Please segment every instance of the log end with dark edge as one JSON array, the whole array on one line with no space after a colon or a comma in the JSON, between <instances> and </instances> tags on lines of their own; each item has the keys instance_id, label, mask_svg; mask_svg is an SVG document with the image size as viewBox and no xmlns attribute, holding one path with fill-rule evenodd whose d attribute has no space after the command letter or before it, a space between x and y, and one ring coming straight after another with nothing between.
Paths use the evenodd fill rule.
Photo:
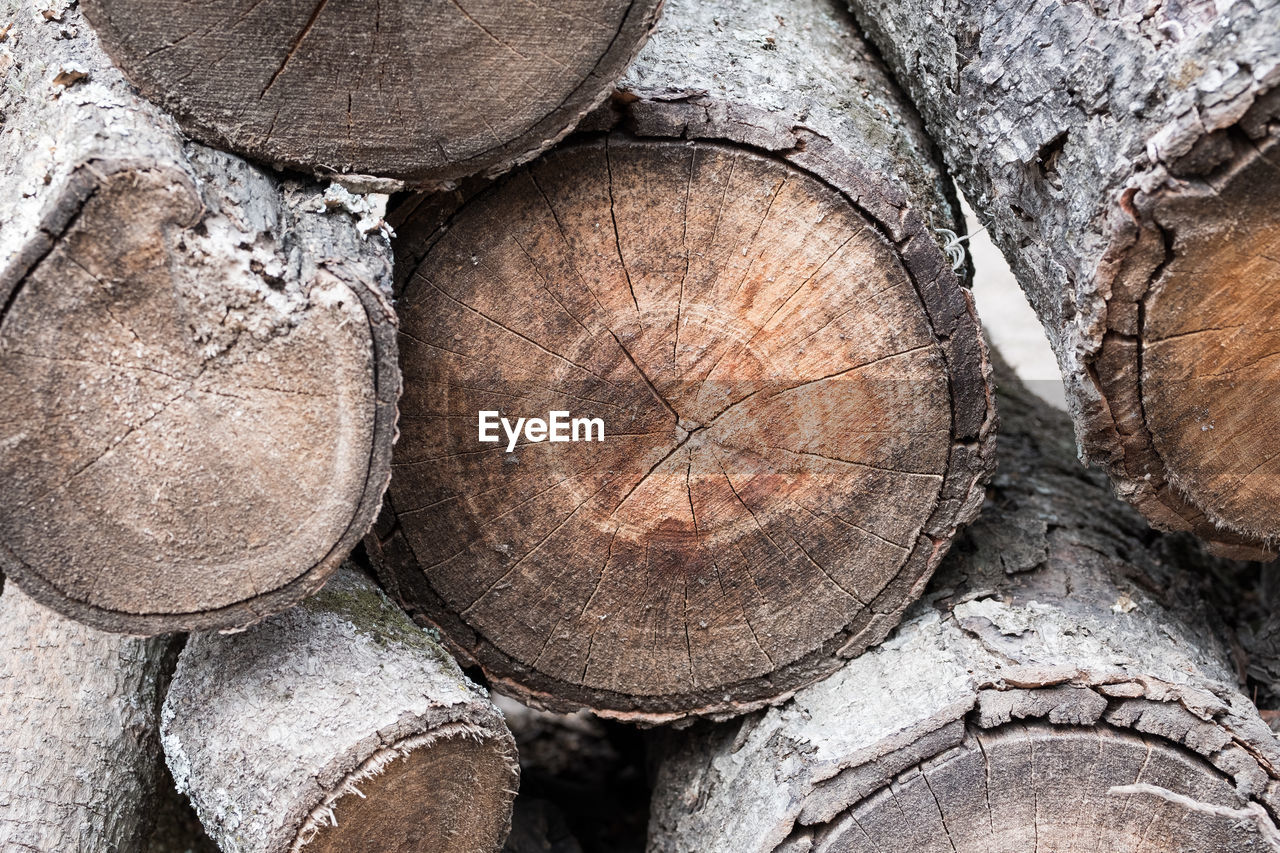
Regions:
<instances>
[{"instance_id":1,"label":"log end with dark edge","mask_svg":"<svg viewBox=\"0 0 1280 853\"><path fill-rule=\"evenodd\" d=\"M1264 853L1280 842L1280 743L1237 684L1231 645L1206 598L1216 563L1187 535L1155 536L1136 511L1111 497L1105 477L1078 466L1069 421L1037 399L994 359L1000 391L1000 461L983 514L963 532L925 593L891 638L827 679L797 692L789 702L731 725L662 730L651 740L654 788L647 849L655 853L841 853L916 851L1010 853L1032 850Z\"/></svg>"},{"instance_id":2,"label":"log end with dark edge","mask_svg":"<svg viewBox=\"0 0 1280 853\"><path fill-rule=\"evenodd\" d=\"M166 758L179 790L188 795L208 833L222 848L254 853L378 851L458 851L498 853L508 833L519 776L514 740L486 692L467 679L447 653L357 570L345 567L318 595L237 635L196 634L183 651L164 705L162 735Z\"/></svg>"},{"instance_id":3,"label":"log end with dark edge","mask_svg":"<svg viewBox=\"0 0 1280 853\"><path fill-rule=\"evenodd\" d=\"M484 0L368 3L350 0L293 3L238 0L198 3L145 0L84 0L84 10L111 56L143 93L171 112L194 137L255 159L321 174L350 173L398 179L432 189L476 173L498 173L539 153L569 132L605 95L630 62L653 26L661 0L609 0L586 4L555 0L539 4Z\"/></svg>"},{"instance_id":4,"label":"log end with dark edge","mask_svg":"<svg viewBox=\"0 0 1280 853\"><path fill-rule=\"evenodd\" d=\"M614 133L561 146L464 205L408 277L398 303L406 393L386 512L368 543L388 584L505 690L549 708L588 707L608 716L646 721L737 712L766 703L827 673L884 636L930 575L958 524L976 509L991 414L981 344L971 312L944 333L931 318L949 315L947 299L969 305L954 276L902 254L877 221L838 189L778 156L740 145L638 138ZM480 443L481 411L500 412L511 421L565 412L567 442L529 441ZM591 433L578 420L600 419L603 441ZM927 275L943 287L921 287Z\"/></svg>"},{"instance_id":5,"label":"log end with dark edge","mask_svg":"<svg viewBox=\"0 0 1280 853\"><path fill-rule=\"evenodd\" d=\"M1193 530L1217 544L1221 552L1273 559L1280 531L1280 411L1275 404L1280 387L1280 209L1280 89L1275 89L1232 128L1161 141L1179 153L1178 143L1191 146L1184 154L1165 154L1171 178L1160 186L1128 193L1122 204L1125 222L1112 268L1118 269L1108 313L1110 325L1097 358L1100 385L1117 417L1123 460L1116 465L1127 479L1136 480L1141 472L1155 470L1163 474L1155 486L1137 489L1139 507L1161 527Z\"/></svg>"},{"instance_id":6,"label":"log end with dark edge","mask_svg":"<svg viewBox=\"0 0 1280 853\"><path fill-rule=\"evenodd\" d=\"M51 204L35 237L0 276L0 402L5 412L0 438L0 569L39 602L99 628L138 634L245 626L316 591L368 528L388 477L399 381L393 316L378 286L388 261L336 214L304 211L319 195L283 190L269 178L230 156L192 149L191 166L99 159L76 168Z\"/></svg>"},{"instance_id":7,"label":"log end with dark edge","mask_svg":"<svg viewBox=\"0 0 1280 853\"><path fill-rule=\"evenodd\" d=\"M850 0L862 24L918 107L958 183L1016 273L1059 358L1083 459L1106 468L1119 495L1136 506L1157 529L1194 532L1223 556L1272 561L1280 547L1280 357L1280 327L1275 320L1280 291L1280 2L1157 5L1135 19L1123 6L1037 0L1028 7L965 0L942 7L930 0ZM1023 20L1034 20L1035 38L1029 38Z\"/></svg>"}]
</instances>

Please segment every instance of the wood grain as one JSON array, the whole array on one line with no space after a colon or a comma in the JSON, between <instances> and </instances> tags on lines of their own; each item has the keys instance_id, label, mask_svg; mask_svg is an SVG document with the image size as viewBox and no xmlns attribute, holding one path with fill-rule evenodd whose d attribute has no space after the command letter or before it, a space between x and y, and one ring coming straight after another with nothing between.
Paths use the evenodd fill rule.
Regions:
<instances>
[{"instance_id":1,"label":"wood grain","mask_svg":"<svg viewBox=\"0 0 1280 853\"><path fill-rule=\"evenodd\" d=\"M405 396L388 503L367 544L386 586L418 619L441 628L456 653L480 665L495 684L532 704L650 722L749 711L830 672L887 634L944 554L956 529L975 513L989 466L993 408L973 305L928 223L954 226L952 199L917 122L845 15L826 3L689 2L677 0L620 84L620 92L585 132L497 182L409 202L395 221ZM606 421L605 442L480 444L476 433L479 410L501 410L507 417L545 417L552 409Z\"/></svg>"},{"instance_id":2,"label":"wood grain","mask_svg":"<svg viewBox=\"0 0 1280 853\"><path fill-rule=\"evenodd\" d=\"M9 37L23 61L3 104L14 127L55 140L46 153L4 160L0 209L0 454L0 569L40 602L103 629L145 634L249 624L316 591L370 525L387 478L399 383L393 320L388 298L391 252L384 236L362 234L353 215L328 208L319 187L272 176L231 155L185 144L172 122L136 95L104 56L76 10L56 25L24 6ZM87 71L74 92L49 91L51 74L69 62Z\"/></svg>"},{"instance_id":3,"label":"wood grain","mask_svg":"<svg viewBox=\"0 0 1280 853\"><path fill-rule=\"evenodd\" d=\"M889 639L780 706L730 724L657 732L651 742L656 765L648 848L655 853L834 853L838 851L1173 851L1268 851L1277 813L1280 746L1252 702L1239 690L1219 615L1206 606L1206 574L1216 562L1187 535L1153 535L1136 511L1108 494L1106 478L1077 465L1069 420L1035 397L994 357L1000 390L1001 460L984 513L962 533L924 595ZM1136 781L1164 792L1111 792Z\"/></svg>"},{"instance_id":4,"label":"wood grain","mask_svg":"<svg viewBox=\"0 0 1280 853\"><path fill-rule=\"evenodd\" d=\"M88 0L83 4L109 53L146 95L174 114L195 137L257 159L320 173L353 173L402 179L421 186L441 186L470 174L500 171L537 153L562 136L601 99L646 37L660 4L657 0L559 0L509 3L498 0L433 0L426 2L339 0L222 0L200 3L145 0Z\"/></svg>"},{"instance_id":5,"label":"wood grain","mask_svg":"<svg viewBox=\"0 0 1280 853\"><path fill-rule=\"evenodd\" d=\"M1035 723L1013 723L993 729L970 728L959 745L903 772L813 835L812 853L844 853L918 851L934 853L1000 853L1038 849L1061 851L1125 851L1129 853L1161 853L1165 851L1265 851L1270 849L1249 823L1193 812L1158 797L1109 794L1111 786L1143 782L1211 804L1237 808L1245 802L1234 790L1231 780L1208 764L1158 738L1122 731L1105 725L1083 728Z\"/></svg>"},{"instance_id":6,"label":"wood grain","mask_svg":"<svg viewBox=\"0 0 1280 853\"><path fill-rule=\"evenodd\" d=\"M1069 404L1086 459L1107 469L1118 491L1160 529L1193 531L1227 556L1272 560L1280 527L1275 418L1275 328L1270 319L1280 281L1276 255L1277 165L1280 146L1280 4L1272 0L1249 5L1165 4L1144 12L1127 3L1083 4L1042 0L1007 11L983 2L960 2L941 12L931 3L853 0L855 11L920 109L966 196L1012 267L1042 321L1063 369Z\"/></svg>"}]
</instances>

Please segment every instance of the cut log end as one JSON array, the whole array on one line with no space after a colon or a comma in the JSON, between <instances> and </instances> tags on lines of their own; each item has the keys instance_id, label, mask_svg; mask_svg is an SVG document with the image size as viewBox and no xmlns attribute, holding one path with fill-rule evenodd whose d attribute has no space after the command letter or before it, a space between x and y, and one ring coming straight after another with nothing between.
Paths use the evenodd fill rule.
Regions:
<instances>
[{"instance_id":1,"label":"cut log end","mask_svg":"<svg viewBox=\"0 0 1280 853\"><path fill-rule=\"evenodd\" d=\"M550 145L601 100L643 42L657 14L660 0L613 0L585 5L558 0L534 5L488 0L448 3L364 2L255 3L233 0L197 4L148 0L86 0L84 7L112 58L145 94L169 110L196 137L260 160L323 173L349 172L403 179L422 186L438 186L480 171L500 171Z\"/></svg>"},{"instance_id":2,"label":"cut log end","mask_svg":"<svg viewBox=\"0 0 1280 853\"><path fill-rule=\"evenodd\" d=\"M1135 386L1110 379L1117 410L1123 411L1136 400L1141 414L1139 437L1149 436L1151 453L1129 453L1126 475L1135 479L1145 471L1161 472L1142 508L1161 526L1192 529L1224 550L1254 557L1274 558L1280 523L1275 508L1280 498L1280 415L1271 402L1280 379L1280 331L1275 322L1280 289L1280 132L1256 141L1235 130L1216 142L1227 151L1227 163L1136 200L1152 231L1137 242L1139 257L1145 244L1155 266L1137 312L1138 340L1115 334L1104 340L1102 363L1120 365L1116 377L1140 376Z\"/></svg>"},{"instance_id":3,"label":"cut log end","mask_svg":"<svg viewBox=\"0 0 1280 853\"><path fill-rule=\"evenodd\" d=\"M997 853L1042 849L1063 850L1121 850L1144 853L1174 850L1266 851L1271 849L1254 824L1223 812L1248 805L1225 775L1191 752L1162 739L1101 725L1084 728L1033 723L1013 723L987 730L971 725L960 744L920 762L828 823L801 831L812 853L978 850ZM1189 798L1205 807L1201 812L1153 794L1112 792L1111 788L1137 783Z\"/></svg>"},{"instance_id":4,"label":"cut log end","mask_svg":"<svg viewBox=\"0 0 1280 853\"><path fill-rule=\"evenodd\" d=\"M244 626L315 591L371 523L388 469L396 392L393 324L381 298L363 281L344 281L340 263L302 279L265 230L252 248L225 232L227 219L206 211L188 175L175 169L99 160L78 170L44 225L45 240L33 244L0 286L7 299L0 321L0 403L6 411L4 452L0 456L0 568L40 602L100 628L150 634L199 628Z\"/></svg>"},{"instance_id":5,"label":"cut log end","mask_svg":"<svg viewBox=\"0 0 1280 853\"><path fill-rule=\"evenodd\" d=\"M165 702L162 734L166 756L180 790L188 794L210 836L223 848L255 853L369 850L457 850L498 853L507 834L520 774L515 744L498 711L483 691L465 677L451 657L358 571L344 568L317 596L244 632L231 635L194 634L183 653Z\"/></svg>"},{"instance_id":6,"label":"cut log end","mask_svg":"<svg viewBox=\"0 0 1280 853\"><path fill-rule=\"evenodd\" d=\"M400 299L406 396L387 514L372 549L407 602L441 627L497 681L532 702L646 719L739 709L771 699L838 666L838 650L853 654L883 636L933 567L985 465L960 445L983 446L981 435L958 435L956 424L988 422L983 357L971 314L944 346L912 268L866 214L825 183L782 160L743 147L708 142L646 141L617 134L563 146L467 204L417 265ZM478 411L496 410L512 420L557 412L603 420L604 441L479 443Z\"/></svg>"},{"instance_id":7,"label":"cut log end","mask_svg":"<svg viewBox=\"0 0 1280 853\"><path fill-rule=\"evenodd\" d=\"M466 724L450 724L428 734L404 740L369 758L338 787L339 796L316 810L299 834L295 848L310 853L342 853L353 850L375 850L402 853L424 850L497 851L507 835L514 792L510 788L515 757L508 738L498 738Z\"/></svg>"}]
</instances>

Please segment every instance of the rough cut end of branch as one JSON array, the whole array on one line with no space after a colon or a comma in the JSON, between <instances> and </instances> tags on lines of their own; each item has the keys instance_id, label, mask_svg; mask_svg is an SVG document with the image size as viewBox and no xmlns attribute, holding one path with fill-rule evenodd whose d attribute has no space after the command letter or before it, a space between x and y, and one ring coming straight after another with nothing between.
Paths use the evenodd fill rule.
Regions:
<instances>
[{"instance_id":1,"label":"rough cut end of branch","mask_svg":"<svg viewBox=\"0 0 1280 853\"><path fill-rule=\"evenodd\" d=\"M221 845L250 853L324 853L357 850L462 850L498 853L508 832L519 775L514 743L499 713L482 690L465 678L452 659L355 569L344 569L315 597L242 633L230 635L195 634L183 653L164 707L162 740L178 788L188 794L211 837Z\"/></svg>"},{"instance_id":2,"label":"rough cut end of branch","mask_svg":"<svg viewBox=\"0 0 1280 853\"><path fill-rule=\"evenodd\" d=\"M649 849L657 853L820 853L936 851L1118 850L1150 853L1180 850L1265 853L1276 826L1280 746L1252 703L1234 687L1228 648L1217 636L1202 596L1201 575L1213 562L1186 537L1154 538L1137 513L1108 495L1105 479L1078 466L1068 422L1017 383L995 358L1001 393L1001 466L991 483L987 512L967 528L927 592L892 636L830 677L797 692L789 702L729 727L696 726L656 738L656 767ZM1110 789L1134 783L1173 792L1168 798L1113 795Z\"/></svg>"},{"instance_id":3,"label":"rough cut end of branch","mask_svg":"<svg viewBox=\"0 0 1280 853\"><path fill-rule=\"evenodd\" d=\"M1168 166L1174 177L1155 190L1135 193L1129 203L1139 225L1108 310L1110 327L1099 356L1101 383L1118 424L1123 458L1116 465L1124 480L1136 481L1153 472L1138 488L1139 505L1160 527L1193 530L1228 554L1271 559L1280 533L1280 411L1273 405L1280 382L1280 330L1275 322L1280 291L1280 90L1256 105L1240 124L1201 138L1198 145Z\"/></svg>"},{"instance_id":4,"label":"rough cut end of branch","mask_svg":"<svg viewBox=\"0 0 1280 853\"><path fill-rule=\"evenodd\" d=\"M305 196L286 197L273 181L230 156L192 150L201 190L183 164L93 159L71 172L33 239L0 276L0 403L6 412L0 456L0 568L40 602L103 629L151 634L197 628L244 626L315 591L372 522L387 475L398 385L393 320L377 283L374 244L361 247L351 224L291 207ZM350 262L326 260L345 251Z\"/></svg>"},{"instance_id":5,"label":"rough cut end of branch","mask_svg":"<svg viewBox=\"0 0 1280 853\"><path fill-rule=\"evenodd\" d=\"M830 822L804 830L806 847L791 847L819 853L906 853L924 850L980 850L986 853L1020 853L1027 850L1097 849L1146 853L1181 850L1259 853L1272 850L1266 832L1275 833L1275 825L1259 804L1246 811L1230 780L1203 760L1158 738L1127 732L1103 725L1086 728L1017 722L988 730L969 728L960 744L935 755L926 756ZM1169 798L1116 796L1115 789L1132 781L1177 793Z\"/></svg>"},{"instance_id":6,"label":"rough cut end of branch","mask_svg":"<svg viewBox=\"0 0 1280 853\"><path fill-rule=\"evenodd\" d=\"M956 279L886 237L880 223L830 185L780 158L744 146L614 135L563 146L469 202L418 254L399 301L407 394L387 511L370 547L398 594L500 683L532 703L652 721L699 713L732 713L775 700L883 637L935 567L958 523L972 515L986 468L991 409L977 324ZM489 409L515 420L559 411L603 421L603 441L480 443L477 413Z\"/></svg>"},{"instance_id":7,"label":"rough cut end of branch","mask_svg":"<svg viewBox=\"0 0 1280 853\"><path fill-rule=\"evenodd\" d=\"M245 3L237 0L197 3L149 0L84 0L82 5L114 60L145 94L173 113L193 136L253 158L323 174L381 175L432 188L479 172L497 172L535 155L569 131L601 99L644 41L657 15L660 0L610 0L588 4L554 0L539 4L484 0L424 3L378 2Z\"/></svg>"}]
</instances>

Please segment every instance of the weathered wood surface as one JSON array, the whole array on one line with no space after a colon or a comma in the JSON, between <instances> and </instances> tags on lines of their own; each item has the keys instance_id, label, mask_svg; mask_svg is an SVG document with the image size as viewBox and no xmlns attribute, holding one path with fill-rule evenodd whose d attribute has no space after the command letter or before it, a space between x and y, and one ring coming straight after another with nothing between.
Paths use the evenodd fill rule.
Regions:
<instances>
[{"instance_id":1,"label":"weathered wood surface","mask_svg":"<svg viewBox=\"0 0 1280 853\"><path fill-rule=\"evenodd\" d=\"M163 707L162 733L165 755L179 790L188 795L209 835L223 850L244 853L438 850L499 851L508 832L519 774L512 737L485 692L467 679L446 652L355 569L345 567L317 596L244 632L232 635L194 634L184 649Z\"/></svg>"},{"instance_id":2,"label":"weathered wood surface","mask_svg":"<svg viewBox=\"0 0 1280 853\"><path fill-rule=\"evenodd\" d=\"M926 594L894 635L827 680L799 692L791 702L730 725L670 734L656 781L649 836L651 851L789 851L1024 851L1029 850L1268 851L1256 822L1206 815L1150 794L1108 793L1111 787L1141 782L1222 807L1262 806L1259 820L1272 821L1280 804L1280 745L1235 683L1228 656L1197 591L1204 557L1187 535L1165 538L1151 532L1136 512L1107 494L1105 479L1077 465L1068 421L1011 380L1001 383L1000 465L983 515L963 533Z\"/></svg>"},{"instance_id":3,"label":"weathered wood surface","mask_svg":"<svg viewBox=\"0 0 1280 853\"><path fill-rule=\"evenodd\" d=\"M1038 1L1027 3L913 0L854 0L854 7L891 67L915 100L957 180L1009 261L1048 331L1067 381L1069 403L1086 457L1109 470L1118 491L1161 529L1193 531L1229 554L1270 557L1280 525L1280 409L1274 405L1280 383L1280 326L1275 321L1280 279L1280 1L1159 3Z\"/></svg>"},{"instance_id":4,"label":"weathered wood surface","mask_svg":"<svg viewBox=\"0 0 1280 853\"><path fill-rule=\"evenodd\" d=\"M184 142L175 124L136 95L110 63L74 6L47 19L30 0L5 0L0 9L3 131L0 140L0 482L0 569L37 600L96 627L138 633L246 625L315 591L369 527L388 475L399 381L393 318L388 302L391 250L381 233L361 233L377 219L368 199L277 179L229 155ZM367 212L365 225L336 204Z\"/></svg>"},{"instance_id":5,"label":"weathered wood surface","mask_svg":"<svg viewBox=\"0 0 1280 853\"><path fill-rule=\"evenodd\" d=\"M159 739L159 709L175 649L169 638L137 639L102 632L52 613L8 583L0 596L0 849L43 851L111 851L141 853L151 832L154 804L162 769Z\"/></svg>"},{"instance_id":6,"label":"weathered wood surface","mask_svg":"<svg viewBox=\"0 0 1280 853\"><path fill-rule=\"evenodd\" d=\"M592 120L606 131L582 135L459 204L459 197L427 199L398 228L400 340L407 389L387 508L367 543L386 585L417 617L442 628L456 652L481 665L498 687L542 708L589 707L609 717L655 722L697 714L733 714L766 704L835 669L889 631L937 565L957 527L975 513L989 467L993 412L978 321L929 224L954 228L955 207L918 123L841 12L824 2L679 2L668 2L663 21L624 79L610 111ZM545 418L551 409L604 420L604 442L479 444L477 411Z\"/></svg>"},{"instance_id":7,"label":"weathered wood surface","mask_svg":"<svg viewBox=\"0 0 1280 853\"><path fill-rule=\"evenodd\" d=\"M643 42L661 6L659 0L552 0L542 3L483 0L366 3L361 0L222 0L194 3L177 0L83 0L85 12L100 33L107 50L145 94L173 113L192 136L256 159L322 174L350 173L388 177L435 189L472 174L501 172L549 147L604 98Z\"/></svg>"}]
</instances>

